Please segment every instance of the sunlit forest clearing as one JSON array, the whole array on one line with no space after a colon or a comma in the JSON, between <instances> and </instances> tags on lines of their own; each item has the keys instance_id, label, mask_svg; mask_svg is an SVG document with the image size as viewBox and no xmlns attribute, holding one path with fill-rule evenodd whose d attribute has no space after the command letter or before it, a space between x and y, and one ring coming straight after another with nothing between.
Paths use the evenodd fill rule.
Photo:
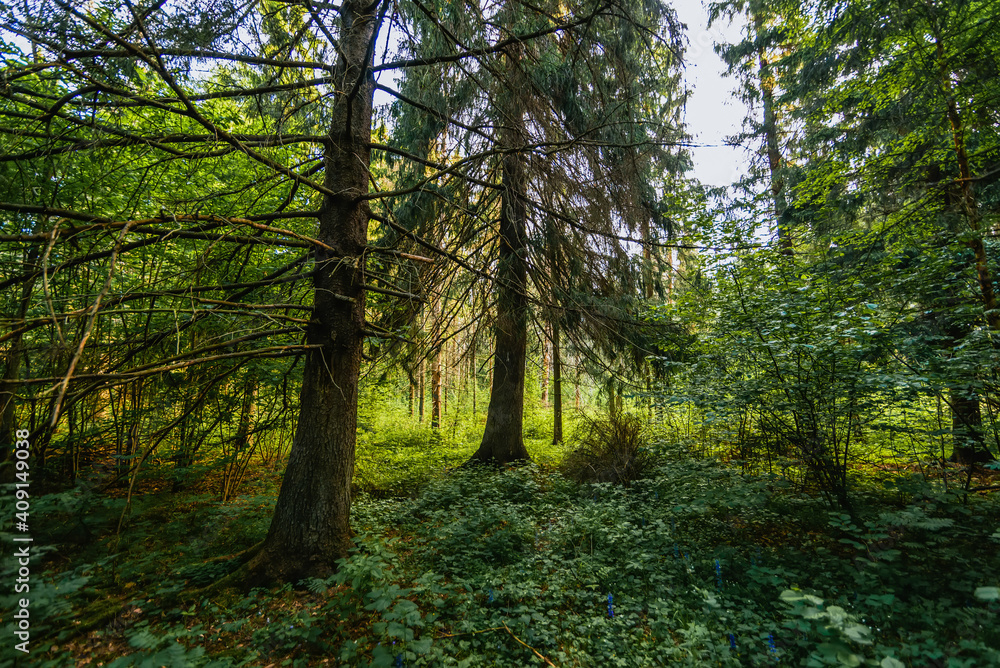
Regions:
<instances>
[{"instance_id":1,"label":"sunlit forest clearing","mask_svg":"<svg viewBox=\"0 0 1000 668\"><path fill-rule=\"evenodd\" d=\"M694 178L692 156L706 147L686 126L690 32L668 0L203 0L27 0L0 6L0 418L2 666L783 666L976 667L1000 665L1000 372L997 233L1000 226L1000 6L992 0L725 0L705 4L711 26L735 26L732 41L710 32L747 118L728 143L747 152L749 173L721 187Z\"/></svg>"}]
</instances>

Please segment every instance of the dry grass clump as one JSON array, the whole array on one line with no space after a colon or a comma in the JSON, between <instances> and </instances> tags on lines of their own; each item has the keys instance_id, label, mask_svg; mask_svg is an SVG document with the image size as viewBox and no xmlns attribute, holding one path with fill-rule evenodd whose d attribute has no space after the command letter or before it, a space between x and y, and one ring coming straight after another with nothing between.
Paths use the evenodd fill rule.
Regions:
<instances>
[{"instance_id":1,"label":"dry grass clump","mask_svg":"<svg viewBox=\"0 0 1000 668\"><path fill-rule=\"evenodd\" d=\"M576 447L564 460L562 470L565 475L579 482L606 482L628 486L634 481L650 476L658 460L648 446L648 435L644 422L639 416L618 411L608 416L597 418L585 417L582 425L578 428L574 439Z\"/></svg>"}]
</instances>

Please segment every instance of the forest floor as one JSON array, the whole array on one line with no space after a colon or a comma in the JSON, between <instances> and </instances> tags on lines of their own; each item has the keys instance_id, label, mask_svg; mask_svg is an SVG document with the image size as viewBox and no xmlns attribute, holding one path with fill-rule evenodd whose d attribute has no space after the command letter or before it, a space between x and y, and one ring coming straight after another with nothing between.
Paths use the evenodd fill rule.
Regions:
<instances>
[{"instance_id":1,"label":"forest floor","mask_svg":"<svg viewBox=\"0 0 1000 668\"><path fill-rule=\"evenodd\" d=\"M229 504L197 486L182 493L150 492L137 496L123 522L124 499L94 495L81 487L35 500L34 512L47 518L43 573L32 585L32 653L13 665L50 666L528 666L787 666L1000 666L1000 530L1000 506L992 495L962 493L962 488L906 471L859 474L854 481L853 514L829 508L819 496L795 489L782 477L744 475L735 466L661 445L648 477L625 486L574 482L551 463L506 470L429 470L409 487L401 477L392 490L361 489L352 511L358 546L333 577L272 590L227 592L179 604L166 602L214 582L232 567L217 556L234 554L260 540L266 533L280 478L273 472L259 472ZM991 471L973 485L990 486ZM1 664L12 665L7 646Z\"/></svg>"}]
</instances>

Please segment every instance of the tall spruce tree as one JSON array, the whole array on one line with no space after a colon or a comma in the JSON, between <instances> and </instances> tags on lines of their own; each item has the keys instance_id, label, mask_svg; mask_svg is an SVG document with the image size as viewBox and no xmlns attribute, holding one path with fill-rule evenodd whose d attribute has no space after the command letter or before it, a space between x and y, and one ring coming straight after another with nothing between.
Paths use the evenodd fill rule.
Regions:
<instances>
[{"instance_id":1,"label":"tall spruce tree","mask_svg":"<svg viewBox=\"0 0 1000 668\"><path fill-rule=\"evenodd\" d=\"M3 9L3 28L30 39L36 50L4 71L3 115L17 131L5 135L2 162L16 175L3 193L4 252L14 259L2 278L16 321L4 373L5 429L14 423L10 399L26 388L54 387L54 391L29 392L33 412L48 411L35 431L62 439L60 427L101 411L110 397L132 397L137 421L158 377L169 390L196 378L197 394L183 398L179 415L159 417L148 446L140 446L142 428L129 426L126 475L134 476L164 442L196 443L186 426L213 389L236 373L254 387L244 365L291 358L281 372L294 382L297 366L303 375L290 456L269 533L238 577L260 583L328 573L350 545L350 484L353 470L359 372L364 338L395 335L379 328L368 308L368 293L412 301L419 295L380 283L377 275L419 276L414 247L491 280L506 311L498 312L496 381L508 389L511 406L497 406L483 458L500 462L524 456L520 433L524 330L532 294L532 229L544 188L560 193L551 215L590 253L577 259L596 273L629 263L619 238L633 227L628 203L637 172L629 160L677 133L659 112L661 72L677 66L675 25L665 41L658 21L668 16L659 5L497 6L407 5L430 26L407 57L377 62L376 44L390 5L386 2L327 4L274 2L183 4L56 3L43 1ZM472 92L459 109L442 109L379 85L435 123L461 129L461 157L427 147L423 155L372 141L375 75L387 70L441 73L443 67ZM458 233L426 238L397 218L399 198L419 191L435 198L442 178L464 185L447 203L473 213ZM370 193L372 149L431 169L417 185ZM26 362L19 340L52 350L44 367ZM650 53L663 68L640 67L640 52ZM485 252L457 248L484 240ZM558 90L558 106L540 90ZM31 439L43 453L48 438ZM194 451L180 448L184 465ZM561 173L559 184L542 181Z\"/></svg>"},{"instance_id":2,"label":"tall spruce tree","mask_svg":"<svg viewBox=\"0 0 1000 668\"><path fill-rule=\"evenodd\" d=\"M493 385L483 441L473 460L503 464L529 457L521 437L528 328L532 302L561 317L562 325L593 337L620 338L618 330L636 321L627 305L637 297L642 265L633 258L628 244L641 245L663 219L652 214L671 176L687 163L674 147L684 140L677 113L684 96L679 88L680 30L668 8L658 4L596 6L586 24L515 45L471 62L437 64L438 80L466 82L459 94L442 97L432 88L422 92L412 81L425 81L426 73L407 73L399 97L397 152L416 149L406 138L420 136L435 118L446 125L455 166L439 165L439 181L427 180L416 188L449 199L442 184L463 184L476 205L464 208L465 219L480 220L456 236L466 245L486 246L491 252L468 260L472 270L491 279L495 347ZM476 45L500 23L506 31L532 34L568 9L563 5L541 6L507 2L481 14L460 11L456 4L406 4L413 35L438 34L438 40L414 39L405 56L418 62ZM556 271L550 266L555 257L562 264Z\"/></svg>"}]
</instances>

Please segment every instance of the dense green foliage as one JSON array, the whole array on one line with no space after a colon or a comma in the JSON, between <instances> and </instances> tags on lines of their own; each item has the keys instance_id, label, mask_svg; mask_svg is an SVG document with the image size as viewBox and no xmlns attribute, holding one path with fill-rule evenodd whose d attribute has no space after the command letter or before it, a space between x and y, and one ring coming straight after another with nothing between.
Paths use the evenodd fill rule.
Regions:
<instances>
[{"instance_id":1,"label":"dense green foliage","mask_svg":"<svg viewBox=\"0 0 1000 668\"><path fill-rule=\"evenodd\" d=\"M96 541L61 549L38 600L48 649L39 648L32 665L66 665L67 657L122 658L110 665L318 665L543 665L544 658L559 666L746 665L991 665L998 661L996 584L1000 575L994 505L962 502L962 497L916 475L864 487L855 517L828 510L821 501L793 490L781 476L748 476L655 439L650 445L661 461L650 476L625 488L606 483L578 485L551 469L461 470L432 477L412 499L360 498L354 506L357 548L330 579L302 582L300 588L196 598L177 606L161 606L161 597L209 584L226 572L226 563L204 559L262 537L272 499L265 478L237 502L220 507L203 497L161 495L137 507L132 529L120 541L108 533L123 502L102 502L80 491L50 498L45 509L54 533L88 531ZM116 614L95 628L87 623L111 602ZM58 566L70 557L73 568Z\"/></svg>"},{"instance_id":2,"label":"dense green foliage","mask_svg":"<svg viewBox=\"0 0 1000 668\"><path fill-rule=\"evenodd\" d=\"M4 509L31 500L31 665L688 666L1000 666L1000 506L1000 380L997 232L1000 221L1000 15L994 1L727 0L710 4L712 21L736 20L741 38L717 47L749 108L740 141L755 158L747 177L711 191L686 178L682 28L665 2L386 0L135 3L34 1L0 6L0 467ZM14 624L16 560L5 553L0 572L6 666ZM31 462L17 468L15 439ZM471 467L469 459L520 466ZM293 538L296 560L280 558Z\"/></svg>"}]
</instances>

